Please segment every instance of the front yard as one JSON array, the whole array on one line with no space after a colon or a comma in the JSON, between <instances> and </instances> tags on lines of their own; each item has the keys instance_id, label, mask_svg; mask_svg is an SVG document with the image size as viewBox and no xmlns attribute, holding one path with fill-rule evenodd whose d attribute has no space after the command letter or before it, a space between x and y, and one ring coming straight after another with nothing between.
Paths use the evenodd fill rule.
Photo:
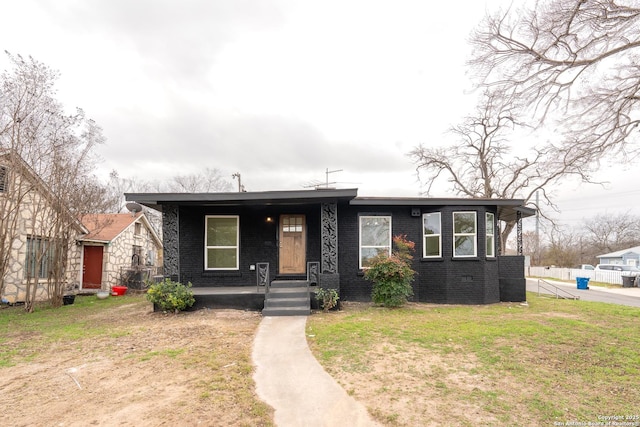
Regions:
<instances>
[{"instance_id":1,"label":"front yard","mask_svg":"<svg viewBox=\"0 0 640 427\"><path fill-rule=\"evenodd\" d=\"M498 304L487 306L447 306L417 303L391 310L364 304L345 304L341 312L315 313L307 320L309 346L325 369L385 426L492 425L545 425L598 422L615 415L640 426L640 372L640 309L605 304L551 299L528 294L529 304ZM220 425L249 426L272 425L273 410L258 399L254 389L251 353L253 338L261 318L260 313L237 310L201 310L175 315L155 314L143 296L124 296L98 300L93 297L78 297L73 305L25 314L19 306L0 309L0 425L22 426L41 425L71 426L98 425L147 426L170 425Z\"/></svg>"}]
</instances>

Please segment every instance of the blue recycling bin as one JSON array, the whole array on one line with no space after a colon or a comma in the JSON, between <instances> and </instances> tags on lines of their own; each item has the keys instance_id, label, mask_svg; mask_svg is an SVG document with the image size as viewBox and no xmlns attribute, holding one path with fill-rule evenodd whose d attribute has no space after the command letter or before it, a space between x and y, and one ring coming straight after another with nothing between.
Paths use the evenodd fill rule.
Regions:
<instances>
[{"instance_id":1,"label":"blue recycling bin","mask_svg":"<svg viewBox=\"0 0 640 427\"><path fill-rule=\"evenodd\" d=\"M588 278L580 277L576 277L577 287L577 289L589 289L588 284L588 283L590 279Z\"/></svg>"}]
</instances>

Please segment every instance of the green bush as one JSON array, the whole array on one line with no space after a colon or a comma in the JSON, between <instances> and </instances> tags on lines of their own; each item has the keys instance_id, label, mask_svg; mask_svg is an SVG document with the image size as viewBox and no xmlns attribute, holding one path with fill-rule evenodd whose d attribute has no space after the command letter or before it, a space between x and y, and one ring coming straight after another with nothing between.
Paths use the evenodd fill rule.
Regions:
<instances>
[{"instance_id":1,"label":"green bush","mask_svg":"<svg viewBox=\"0 0 640 427\"><path fill-rule=\"evenodd\" d=\"M370 268L365 271L365 278L373 283L372 292L372 299L374 303L383 305L387 307L399 307L406 303L408 298L414 294L411 285L416 273L411 267L412 253L415 247L414 242L408 241L404 235L400 235L393 238L395 249L391 256L383 255L379 256L374 259Z\"/></svg>"},{"instance_id":2,"label":"green bush","mask_svg":"<svg viewBox=\"0 0 640 427\"><path fill-rule=\"evenodd\" d=\"M326 312L335 307L339 299L338 293L336 289L326 288L321 288L319 287L316 291L316 297L320 304L321 308Z\"/></svg>"},{"instance_id":3,"label":"green bush","mask_svg":"<svg viewBox=\"0 0 640 427\"><path fill-rule=\"evenodd\" d=\"M192 306L196 302L191 289L192 284L189 282L186 286L179 282L175 282L168 278L161 282L150 285L146 295L148 300L164 311L178 312Z\"/></svg>"}]
</instances>

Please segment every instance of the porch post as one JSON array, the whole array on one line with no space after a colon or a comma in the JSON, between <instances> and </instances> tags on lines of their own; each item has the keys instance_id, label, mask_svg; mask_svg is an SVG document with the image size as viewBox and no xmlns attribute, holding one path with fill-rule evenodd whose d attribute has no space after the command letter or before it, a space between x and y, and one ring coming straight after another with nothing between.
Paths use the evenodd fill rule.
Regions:
<instances>
[{"instance_id":1,"label":"porch post","mask_svg":"<svg viewBox=\"0 0 640 427\"><path fill-rule=\"evenodd\" d=\"M516 212L517 218L517 255L523 255L523 246L522 225L522 214L519 210Z\"/></svg>"},{"instance_id":2,"label":"porch post","mask_svg":"<svg viewBox=\"0 0 640 427\"><path fill-rule=\"evenodd\" d=\"M179 255L179 208L175 205L164 205L162 217L163 225L163 269L165 277L171 277L173 281L176 277L180 282Z\"/></svg>"},{"instance_id":3,"label":"porch post","mask_svg":"<svg viewBox=\"0 0 640 427\"><path fill-rule=\"evenodd\" d=\"M319 284L322 288L331 288L339 291L338 250L338 228L337 203L321 203L321 268Z\"/></svg>"}]
</instances>

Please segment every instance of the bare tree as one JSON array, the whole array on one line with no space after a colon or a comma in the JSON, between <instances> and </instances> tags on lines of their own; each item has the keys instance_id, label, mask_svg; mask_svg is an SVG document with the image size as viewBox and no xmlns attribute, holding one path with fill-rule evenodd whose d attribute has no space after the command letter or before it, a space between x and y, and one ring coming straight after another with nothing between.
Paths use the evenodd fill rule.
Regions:
<instances>
[{"instance_id":1,"label":"bare tree","mask_svg":"<svg viewBox=\"0 0 640 427\"><path fill-rule=\"evenodd\" d=\"M554 227L549 236L549 241L542 252L542 265L554 265L558 267L564 267L571 268L576 266L580 261L580 256L578 248L572 238L571 234L563 230Z\"/></svg>"},{"instance_id":2,"label":"bare tree","mask_svg":"<svg viewBox=\"0 0 640 427\"><path fill-rule=\"evenodd\" d=\"M222 192L231 190L231 184L222 177L222 175L218 169L214 169L206 168L203 173L194 173L187 175L178 175L173 177L173 181L168 185L171 192L185 192L189 193L206 192Z\"/></svg>"},{"instance_id":3,"label":"bare tree","mask_svg":"<svg viewBox=\"0 0 640 427\"><path fill-rule=\"evenodd\" d=\"M629 143L637 137L637 127L640 122L638 107L640 100L640 3L636 0L549 0L536 2L533 9L517 10L513 9L488 17L472 36L474 54L470 63L479 80L479 84L492 89L498 89L509 99L518 101L520 109L518 116L530 116L536 125L545 123L555 127L555 131L563 134L563 145L569 150L578 149L588 156L590 162L599 162L603 154L619 151L638 153L638 148Z\"/></svg>"},{"instance_id":4,"label":"bare tree","mask_svg":"<svg viewBox=\"0 0 640 427\"><path fill-rule=\"evenodd\" d=\"M2 73L2 101L0 113L0 148L9 160L6 167L10 176L11 190L1 201L10 209L2 216L0 247L9 249L0 254L0 260L8 259L15 244L24 247L23 263L24 277L12 277L15 281L26 287L26 309L32 311L37 292L46 282L48 295L54 306L61 305L65 287L73 280L72 269L78 269L77 258L69 255L75 247L74 243L82 228L78 220L82 213L101 211L104 207L104 191L92 173L95 168L94 147L103 141L101 129L80 110L70 115L65 113L63 107L55 98L54 86L58 73L31 58L8 55L14 67L12 71ZM0 279L3 284L8 266L0 262Z\"/></svg>"},{"instance_id":5,"label":"bare tree","mask_svg":"<svg viewBox=\"0 0 640 427\"><path fill-rule=\"evenodd\" d=\"M589 244L593 251L593 256L599 255L620 250L639 245L640 243L640 217L626 213L620 214L602 214L585 220L583 227L584 233L584 238Z\"/></svg>"},{"instance_id":6,"label":"bare tree","mask_svg":"<svg viewBox=\"0 0 640 427\"><path fill-rule=\"evenodd\" d=\"M544 142L528 147L518 140L514 141L514 132L528 127L518 121L514 112L517 108L501 91L486 91L475 115L466 117L461 124L449 129L458 139L453 144L436 147L419 146L409 153L416 165L416 169L426 183L428 194L438 179L445 179L457 194L474 198L493 198L524 199L525 203L534 204L536 194L542 195L542 202L554 207L547 189L564 177L575 176L590 182L589 172L592 168L580 149L575 148L570 150L558 146L551 142ZM505 223L501 231L501 240L503 249L508 237L516 225L516 219Z\"/></svg>"}]
</instances>

